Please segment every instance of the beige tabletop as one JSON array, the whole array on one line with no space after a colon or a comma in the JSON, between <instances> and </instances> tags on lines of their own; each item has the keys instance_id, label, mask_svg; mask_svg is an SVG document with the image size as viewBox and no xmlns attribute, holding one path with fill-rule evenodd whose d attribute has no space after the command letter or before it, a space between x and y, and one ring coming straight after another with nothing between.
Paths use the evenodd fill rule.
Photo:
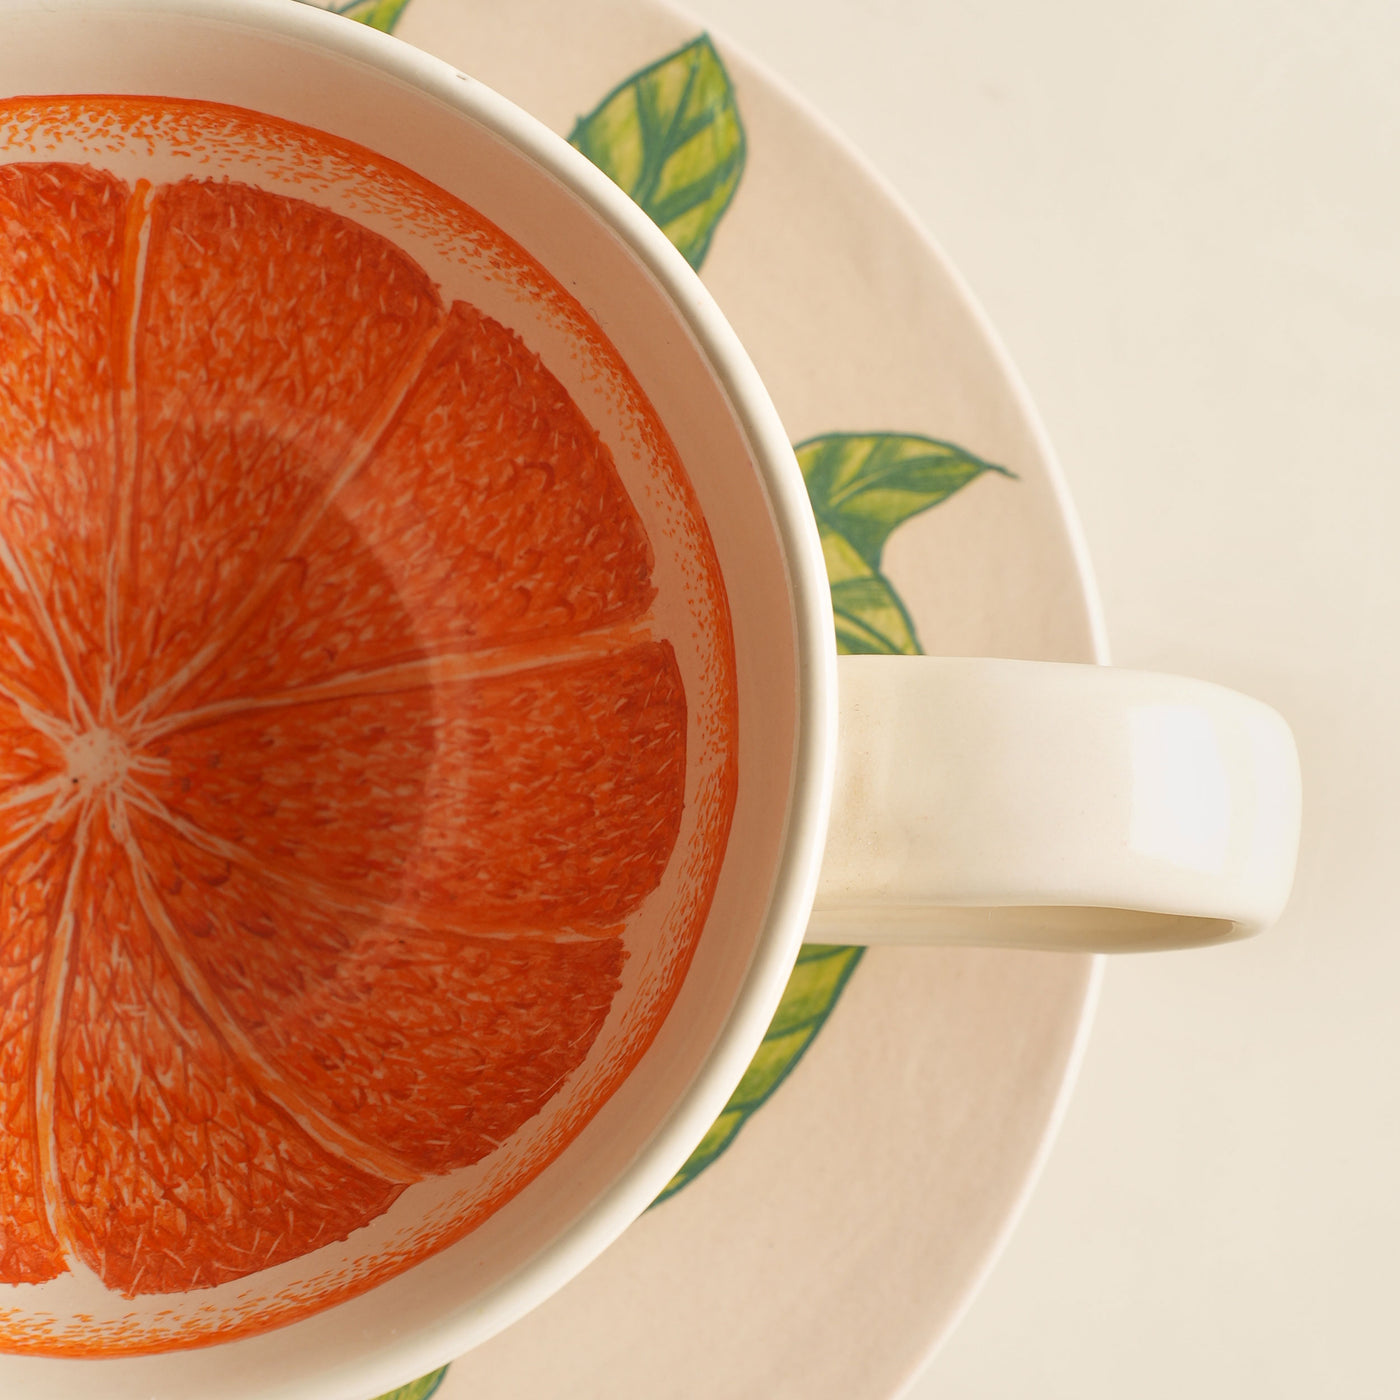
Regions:
<instances>
[{"instance_id":1,"label":"beige tabletop","mask_svg":"<svg viewBox=\"0 0 1400 1400\"><path fill-rule=\"evenodd\" d=\"M1303 750L1305 838L1295 899L1281 926L1252 945L1114 961L1104 981L1098 1021L1063 1131L1018 1229L964 1321L908 1393L912 1400L1290 1397L1393 1397L1400 1382L1393 1336L1400 1250L1400 939L1389 885L1400 833L1396 639L1400 639L1400 238L1399 8L1387 3L1032 3L1028 0L691 0L691 12L787 78L888 176L965 274L1017 360L1059 450L1098 572L1115 661L1202 676L1258 694L1290 717Z\"/></svg>"}]
</instances>

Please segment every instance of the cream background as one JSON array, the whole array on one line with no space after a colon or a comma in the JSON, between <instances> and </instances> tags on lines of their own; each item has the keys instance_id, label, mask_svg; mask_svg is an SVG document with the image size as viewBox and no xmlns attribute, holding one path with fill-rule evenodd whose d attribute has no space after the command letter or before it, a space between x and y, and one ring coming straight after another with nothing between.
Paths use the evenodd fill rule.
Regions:
<instances>
[{"instance_id":1,"label":"cream background","mask_svg":"<svg viewBox=\"0 0 1400 1400\"><path fill-rule=\"evenodd\" d=\"M853 140L911 204L974 288L1019 365L1059 451L1096 565L1115 661L1203 676L1256 693L1289 715L1303 750L1306 825L1296 897L1281 926L1252 945L1112 962L1076 1094L1041 1181L1010 1244L964 1321L908 1393L909 1400L1287 1397L1394 1396L1400 1153L1400 956L1390 884L1400 827L1397 683L1400 355L1399 9L1386 3L1032 3L1028 0L692 0L691 11L777 71Z\"/></svg>"}]
</instances>

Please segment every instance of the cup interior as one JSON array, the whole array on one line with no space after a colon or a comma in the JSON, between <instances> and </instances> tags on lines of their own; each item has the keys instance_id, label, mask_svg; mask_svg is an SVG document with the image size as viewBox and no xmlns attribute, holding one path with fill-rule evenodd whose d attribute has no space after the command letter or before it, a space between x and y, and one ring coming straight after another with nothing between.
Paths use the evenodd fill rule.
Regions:
<instances>
[{"instance_id":1,"label":"cup interior","mask_svg":"<svg viewBox=\"0 0 1400 1400\"><path fill-rule=\"evenodd\" d=\"M567 147L471 79L364 28L296 5L247 4L14 8L0 60L0 163L46 161L99 172L159 211L166 190L197 187L221 208L232 186L289 215L291 231L330 224L397 251L433 290L440 316L461 305L488 319L508 361L561 387L615 468L626 498L602 517L636 516L655 600L644 620L602 621L545 642L514 636L470 682L482 688L570 663L583 710L597 718L599 691L624 685L620 656L660 655L682 691L684 784L666 869L626 915L616 993L556 1091L511 1123L497 1147L470 1163L410 1173L386 1207L345 1235L235 1278L154 1292L107 1284L83 1262L42 1282L0 1283L1 1380L31 1397L90 1393L97 1357L106 1396L357 1396L400 1383L483 1340L569 1278L654 1197L723 1104L762 1034L801 936L819 857L833 735L830 625L819 549L782 431L746 359L694 278L640 214ZM360 535L330 508L360 578L377 580L381 630L428 638L457 576L422 546ZM437 778L397 749L402 858L389 877L404 891L422 877ZM86 792L145 761L96 721L62 729L67 777ZM276 249L249 237L253 258L300 263L320 286L354 283L360 263L337 265L324 242ZM418 661L434 723L450 724L458 659L426 644ZM192 325L204 318L180 279L200 258L155 260L159 223L140 245ZM333 706L303 758L321 783L345 739ZM265 561L240 605L250 617L279 594ZM393 727L397 701L372 692L354 723ZM623 782L595 810L621 819L646 798ZM313 386L360 353L352 340L304 373ZM330 414L309 409L274 433L316 435ZM260 1053L232 1021L213 1027L239 1056ZM199 733L226 721L212 692L178 712L213 716ZM354 601L324 602L325 626L351 628ZM247 310L297 323L312 312L295 302ZM240 742L265 745L270 718L260 710ZM125 380L154 374L155 352L138 351ZM134 691L119 711L160 728ZM431 512L453 485L419 481ZM433 352L423 350L404 382L420 385ZM151 957L176 959L177 928ZM336 1124L312 1105L305 1114L330 1135ZM577 1003L577 983L563 978L560 1006ZM159 739L177 748L184 730L168 722ZM509 510L492 498L471 508L490 517ZM331 676L313 698L341 704ZM69 947L82 950L80 919L70 918ZM352 787L372 780L351 762ZM161 293L153 272L143 307ZM141 468L128 453L117 475Z\"/></svg>"}]
</instances>

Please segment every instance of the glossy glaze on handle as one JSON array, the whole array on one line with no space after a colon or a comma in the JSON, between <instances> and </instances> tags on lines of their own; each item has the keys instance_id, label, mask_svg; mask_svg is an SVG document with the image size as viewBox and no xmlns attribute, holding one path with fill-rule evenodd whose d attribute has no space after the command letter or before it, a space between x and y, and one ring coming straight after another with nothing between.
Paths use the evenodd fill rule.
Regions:
<instances>
[{"instance_id":1,"label":"glossy glaze on handle","mask_svg":"<svg viewBox=\"0 0 1400 1400\"><path fill-rule=\"evenodd\" d=\"M1074 664L952 658L854 656L840 658L840 742L833 808L809 942L982 944L1067 950L1128 951L1204 944L1255 934L1278 919L1291 888L1299 832L1300 786L1296 748L1286 723L1268 706L1213 684L1177 677Z\"/></svg>"}]
</instances>

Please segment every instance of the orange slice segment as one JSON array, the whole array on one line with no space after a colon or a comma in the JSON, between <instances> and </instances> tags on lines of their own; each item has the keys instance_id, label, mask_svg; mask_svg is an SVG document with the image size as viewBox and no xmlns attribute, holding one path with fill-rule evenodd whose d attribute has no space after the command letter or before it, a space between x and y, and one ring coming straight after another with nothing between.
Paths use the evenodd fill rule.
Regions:
<instances>
[{"instance_id":1,"label":"orange slice segment","mask_svg":"<svg viewBox=\"0 0 1400 1400\"><path fill-rule=\"evenodd\" d=\"M0 646L0 693L40 705L54 718L75 724L96 711L105 663L110 526L117 453L115 406L117 356L114 335L121 322L119 279L128 201L127 186L108 174L71 165L37 163L0 166L0 543L0 614L6 620Z\"/></svg>"},{"instance_id":2,"label":"orange slice segment","mask_svg":"<svg viewBox=\"0 0 1400 1400\"><path fill-rule=\"evenodd\" d=\"M343 1238L363 1220L385 1210L403 1187L358 1169L324 1150L286 1113L258 1093L232 1051L175 975L159 932L162 919L141 887L136 847L118 844L102 815L95 817L84 869L77 873L76 927L90 934L74 938L54 1101L38 1107L51 1117L59 1186L53 1188L56 1233L103 1282L126 1293L170 1292L215 1285Z\"/></svg>"},{"instance_id":3,"label":"orange slice segment","mask_svg":"<svg viewBox=\"0 0 1400 1400\"><path fill-rule=\"evenodd\" d=\"M440 313L437 296L421 268L386 240L328 210L233 183L189 180L160 189L151 200L135 337L137 446L121 512L120 707L155 705L171 682L234 636L249 607L274 582L270 571L291 553L369 450L418 368Z\"/></svg>"},{"instance_id":4,"label":"orange slice segment","mask_svg":"<svg viewBox=\"0 0 1400 1400\"><path fill-rule=\"evenodd\" d=\"M150 830L139 815L135 824L174 926L230 1016L283 1078L306 1089L325 1113L360 1138L427 1174L469 1165L493 1151L544 1105L586 1054L611 1006L624 956L616 934L584 939L479 938L332 912L303 896Z\"/></svg>"},{"instance_id":5,"label":"orange slice segment","mask_svg":"<svg viewBox=\"0 0 1400 1400\"><path fill-rule=\"evenodd\" d=\"M669 644L644 643L603 658L480 678L450 687L364 695L237 714L152 741L153 768L130 798L197 846L353 910L390 910L462 931L607 926L628 915L656 885L676 839L685 786L685 699Z\"/></svg>"},{"instance_id":6,"label":"orange slice segment","mask_svg":"<svg viewBox=\"0 0 1400 1400\"><path fill-rule=\"evenodd\" d=\"M468 305L457 303L388 430L288 558L264 561L275 574L262 607L227 649L193 679L171 708L197 708L227 696L249 696L389 666L415 656L440 656L583 633L644 616L653 599L651 548L604 445L558 383L513 333Z\"/></svg>"},{"instance_id":7,"label":"orange slice segment","mask_svg":"<svg viewBox=\"0 0 1400 1400\"><path fill-rule=\"evenodd\" d=\"M9 857L0 871L0 1126L4 1140L0 1155L0 1278L8 1282L38 1283L68 1271L63 1254L49 1223L44 1201L33 1094L33 1066L42 1017L44 978L53 939L55 916L50 892L67 887L73 817L56 824Z\"/></svg>"},{"instance_id":8,"label":"orange slice segment","mask_svg":"<svg viewBox=\"0 0 1400 1400\"><path fill-rule=\"evenodd\" d=\"M65 731L50 716L0 695L0 862L36 837L71 802L73 794L61 741ZM0 666L0 678L4 677L4 668ZM43 728L35 728L36 719Z\"/></svg>"}]
</instances>

